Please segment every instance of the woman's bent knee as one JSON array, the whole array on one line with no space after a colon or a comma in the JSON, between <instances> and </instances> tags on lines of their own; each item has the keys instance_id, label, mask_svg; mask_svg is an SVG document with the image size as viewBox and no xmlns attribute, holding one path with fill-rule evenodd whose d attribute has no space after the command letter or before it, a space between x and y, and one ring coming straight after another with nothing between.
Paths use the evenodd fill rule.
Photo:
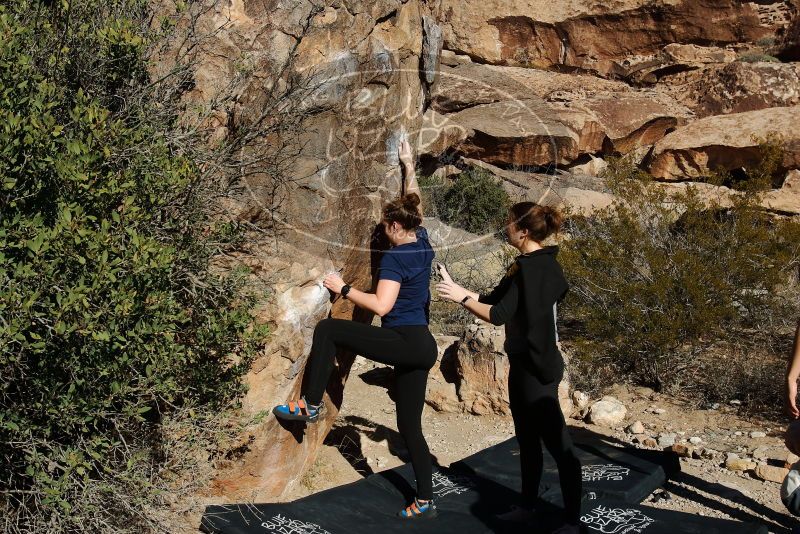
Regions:
<instances>
[{"instance_id":1,"label":"woman's bent knee","mask_svg":"<svg viewBox=\"0 0 800 534\"><path fill-rule=\"evenodd\" d=\"M334 327L335 323L335 319L331 318L326 318L319 321L315 327L314 334L316 336L325 335L329 334Z\"/></svg>"}]
</instances>

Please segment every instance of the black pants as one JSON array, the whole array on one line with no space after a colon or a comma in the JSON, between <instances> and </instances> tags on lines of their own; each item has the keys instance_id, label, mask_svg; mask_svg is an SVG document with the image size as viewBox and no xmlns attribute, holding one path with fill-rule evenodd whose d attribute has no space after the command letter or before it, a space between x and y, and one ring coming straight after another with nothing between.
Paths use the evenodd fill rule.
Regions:
<instances>
[{"instance_id":1,"label":"black pants","mask_svg":"<svg viewBox=\"0 0 800 534\"><path fill-rule=\"evenodd\" d=\"M347 320L326 319L319 322L315 329L310 357L306 367L305 397L308 403L320 404L333 367L337 348L345 348L374 361L395 366L397 427L407 446L416 477L418 498L425 500L432 499L432 461L429 449L422 432L421 419L429 370L435 364L437 356L436 343L427 326L401 326L393 328L382 328Z\"/></svg>"},{"instance_id":2,"label":"black pants","mask_svg":"<svg viewBox=\"0 0 800 534\"><path fill-rule=\"evenodd\" d=\"M520 445L520 456L522 480L522 494L524 503L529 506L533 506L538 496L538 491L543 471L542 440L555 460L558 468L565 508L565 518L569 523L579 523L582 488L582 475L580 461L575 453L558 400L558 382L543 385L533 373L526 354L510 354L509 392L511 409L517 438Z\"/></svg>"}]
</instances>

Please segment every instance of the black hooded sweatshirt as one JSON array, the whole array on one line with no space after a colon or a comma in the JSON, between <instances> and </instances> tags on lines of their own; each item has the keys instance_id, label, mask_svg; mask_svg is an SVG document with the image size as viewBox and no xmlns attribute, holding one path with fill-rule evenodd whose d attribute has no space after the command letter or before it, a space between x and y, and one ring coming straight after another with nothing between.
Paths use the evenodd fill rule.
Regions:
<instances>
[{"instance_id":1,"label":"black hooded sweatshirt","mask_svg":"<svg viewBox=\"0 0 800 534\"><path fill-rule=\"evenodd\" d=\"M564 361L557 346L555 319L553 311L553 305L562 300L569 288L560 265L556 259L558 247L552 246L518 256L500 283L488 294L479 296L479 302L492 305L490 312L490 323L500 326L514 319L525 332L534 375L543 384L562 380L564 369Z\"/></svg>"}]
</instances>

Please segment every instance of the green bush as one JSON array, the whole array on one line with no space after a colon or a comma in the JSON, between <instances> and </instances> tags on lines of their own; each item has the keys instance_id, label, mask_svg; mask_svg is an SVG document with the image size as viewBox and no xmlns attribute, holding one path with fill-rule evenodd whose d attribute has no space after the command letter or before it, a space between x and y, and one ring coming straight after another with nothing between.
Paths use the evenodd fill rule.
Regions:
<instances>
[{"instance_id":1,"label":"green bush","mask_svg":"<svg viewBox=\"0 0 800 534\"><path fill-rule=\"evenodd\" d=\"M702 197L698 191L688 187L685 193L671 195L633 166L616 159L604 176L620 201L590 217L574 216L569 219L560 258L572 286L564 309L570 326L565 339L576 354L574 378L578 384L590 387L621 378L662 389L680 388L682 392L694 392L706 399L739 397L768 404L779 402L779 373L791 326L797 315L796 275L800 259L800 224L796 220L772 217L756 207L757 193L741 194L732 201ZM752 382L752 377L769 377L769 381Z\"/></svg>"},{"instance_id":2,"label":"green bush","mask_svg":"<svg viewBox=\"0 0 800 534\"><path fill-rule=\"evenodd\" d=\"M261 331L248 332L250 298L240 292L242 274L216 275L209 266L213 257L235 241L235 228L211 222L204 209L207 201L191 151L191 139L179 135L175 103L155 101L158 86L149 84L147 69L149 11L145 0L91 0L48 2L20 0L0 7L0 282L0 510L7 532L143 532L149 523L144 508L153 502L163 439L159 423L178 411L189 411L202 421L240 394L242 377Z\"/></svg>"},{"instance_id":3,"label":"green bush","mask_svg":"<svg viewBox=\"0 0 800 534\"><path fill-rule=\"evenodd\" d=\"M471 168L455 176L454 180L431 177L420 178L420 186L426 199L426 205L433 207L432 214L440 218L443 222L476 234L495 233L501 229L507 217L510 204L509 195L488 171L478 168Z\"/></svg>"},{"instance_id":4,"label":"green bush","mask_svg":"<svg viewBox=\"0 0 800 534\"><path fill-rule=\"evenodd\" d=\"M741 62L753 63L764 62L781 62L780 59L768 54L761 52L748 52L740 55L737 60Z\"/></svg>"},{"instance_id":5,"label":"green bush","mask_svg":"<svg viewBox=\"0 0 800 534\"><path fill-rule=\"evenodd\" d=\"M756 162L748 167L741 168L735 173L722 168L715 169L705 180L709 183L728 187L748 195L752 198L760 193L770 190L774 186L778 186L779 180L786 174L783 168L784 147L784 138L775 132L771 132L764 139L754 135L751 140L758 144L758 158Z\"/></svg>"},{"instance_id":6,"label":"green bush","mask_svg":"<svg viewBox=\"0 0 800 534\"><path fill-rule=\"evenodd\" d=\"M766 47L770 47L775 45L776 43L776 37L774 36L767 36L759 38L755 43L759 46Z\"/></svg>"}]
</instances>

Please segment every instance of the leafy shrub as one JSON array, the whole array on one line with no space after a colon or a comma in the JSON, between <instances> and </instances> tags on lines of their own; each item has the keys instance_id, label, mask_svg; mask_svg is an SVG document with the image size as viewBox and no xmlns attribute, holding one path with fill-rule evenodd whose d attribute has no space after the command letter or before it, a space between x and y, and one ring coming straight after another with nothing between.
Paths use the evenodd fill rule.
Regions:
<instances>
[{"instance_id":1,"label":"leafy shrub","mask_svg":"<svg viewBox=\"0 0 800 534\"><path fill-rule=\"evenodd\" d=\"M450 184L448 179L442 179L435 177L422 177L419 183L426 198L426 205L433 206L433 214L446 223L476 234L494 233L500 230L507 216L510 203L509 195L488 171L478 168L472 168L459 174Z\"/></svg>"},{"instance_id":2,"label":"leafy shrub","mask_svg":"<svg viewBox=\"0 0 800 534\"><path fill-rule=\"evenodd\" d=\"M731 171L721 168L716 169L710 176L706 177L706 181L714 185L725 186L752 196L764 192L779 184L779 180L783 175L782 169L784 153L784 138L775 132L771 132L764 139L753 135L752 140L758 144L758 161L751 166Z\"/></svg>"},{"instance_id":3,"label":"leafy shrub","mask_svg":"<svg viewBox=\"0 0 800 534\"><path fill-rule=\"evenodd\" d=\"M756 42L757 46L769 47L774 46L776 43L776 37L774 36L764 36L766 37L759 38Z\"/></svg>"},{"instance_id":4,"label":"leafy shrub","mask_svg":"<svg viewBox=\"0 0 800 534\"><path fill-rule=\"evenodd\" d=\"M756 193L740 194L733 199L705 198L691 186L679 194L670 194L638 169L618 159L611 164L605 176L620 201L590 217L574 216L569 219L560 257L572 286L564 308L570 327L565 337L575 354L573 379L590 387L622 377L657 388L679 388L706 398L753 396L755 389L763 388L760 400L771 404L780 394L777 359L787 348L790 326L798 311L796 275L800 259L800 222L770 216L756 207ZM748 358L748 374L737 358ZM754 385L752 377L770 378Z\"/></svg>"},{"instance_id":5,"label":"leafy shrub","mask_svg":"<svg viewBox=\"0 0 800 534\"><path fill-rule=\"evenodd\" d=\"M740 55L737 60L741 62L751 63L766 62L781 62L780 59L768 54L760 52L748 52Z\"/></svg>"},{"instance_id":6,"label":"leafy shrub","mask_svg":"<svg viewBox=\"0 0 800 534\"><path fill-rule=\"evenodd\" d=\"M261 331L249 331L249 297L240 292L242 273L224 275L211 272L211 258L235 241L235 227L213 223L207 216L204 183L192 158L191 137L179 134L175 103L154 100L158 86L149 84L146 59L151 37L147 33L149 12L145 0L46 2L20 0L0 7L0 222L0 510L6 532L142 532L152 527L144 509L156 499L155 480L163 454L160 423L176 413L191 413L200 422L235 399Z\"/></svg>"}]
</instances>

